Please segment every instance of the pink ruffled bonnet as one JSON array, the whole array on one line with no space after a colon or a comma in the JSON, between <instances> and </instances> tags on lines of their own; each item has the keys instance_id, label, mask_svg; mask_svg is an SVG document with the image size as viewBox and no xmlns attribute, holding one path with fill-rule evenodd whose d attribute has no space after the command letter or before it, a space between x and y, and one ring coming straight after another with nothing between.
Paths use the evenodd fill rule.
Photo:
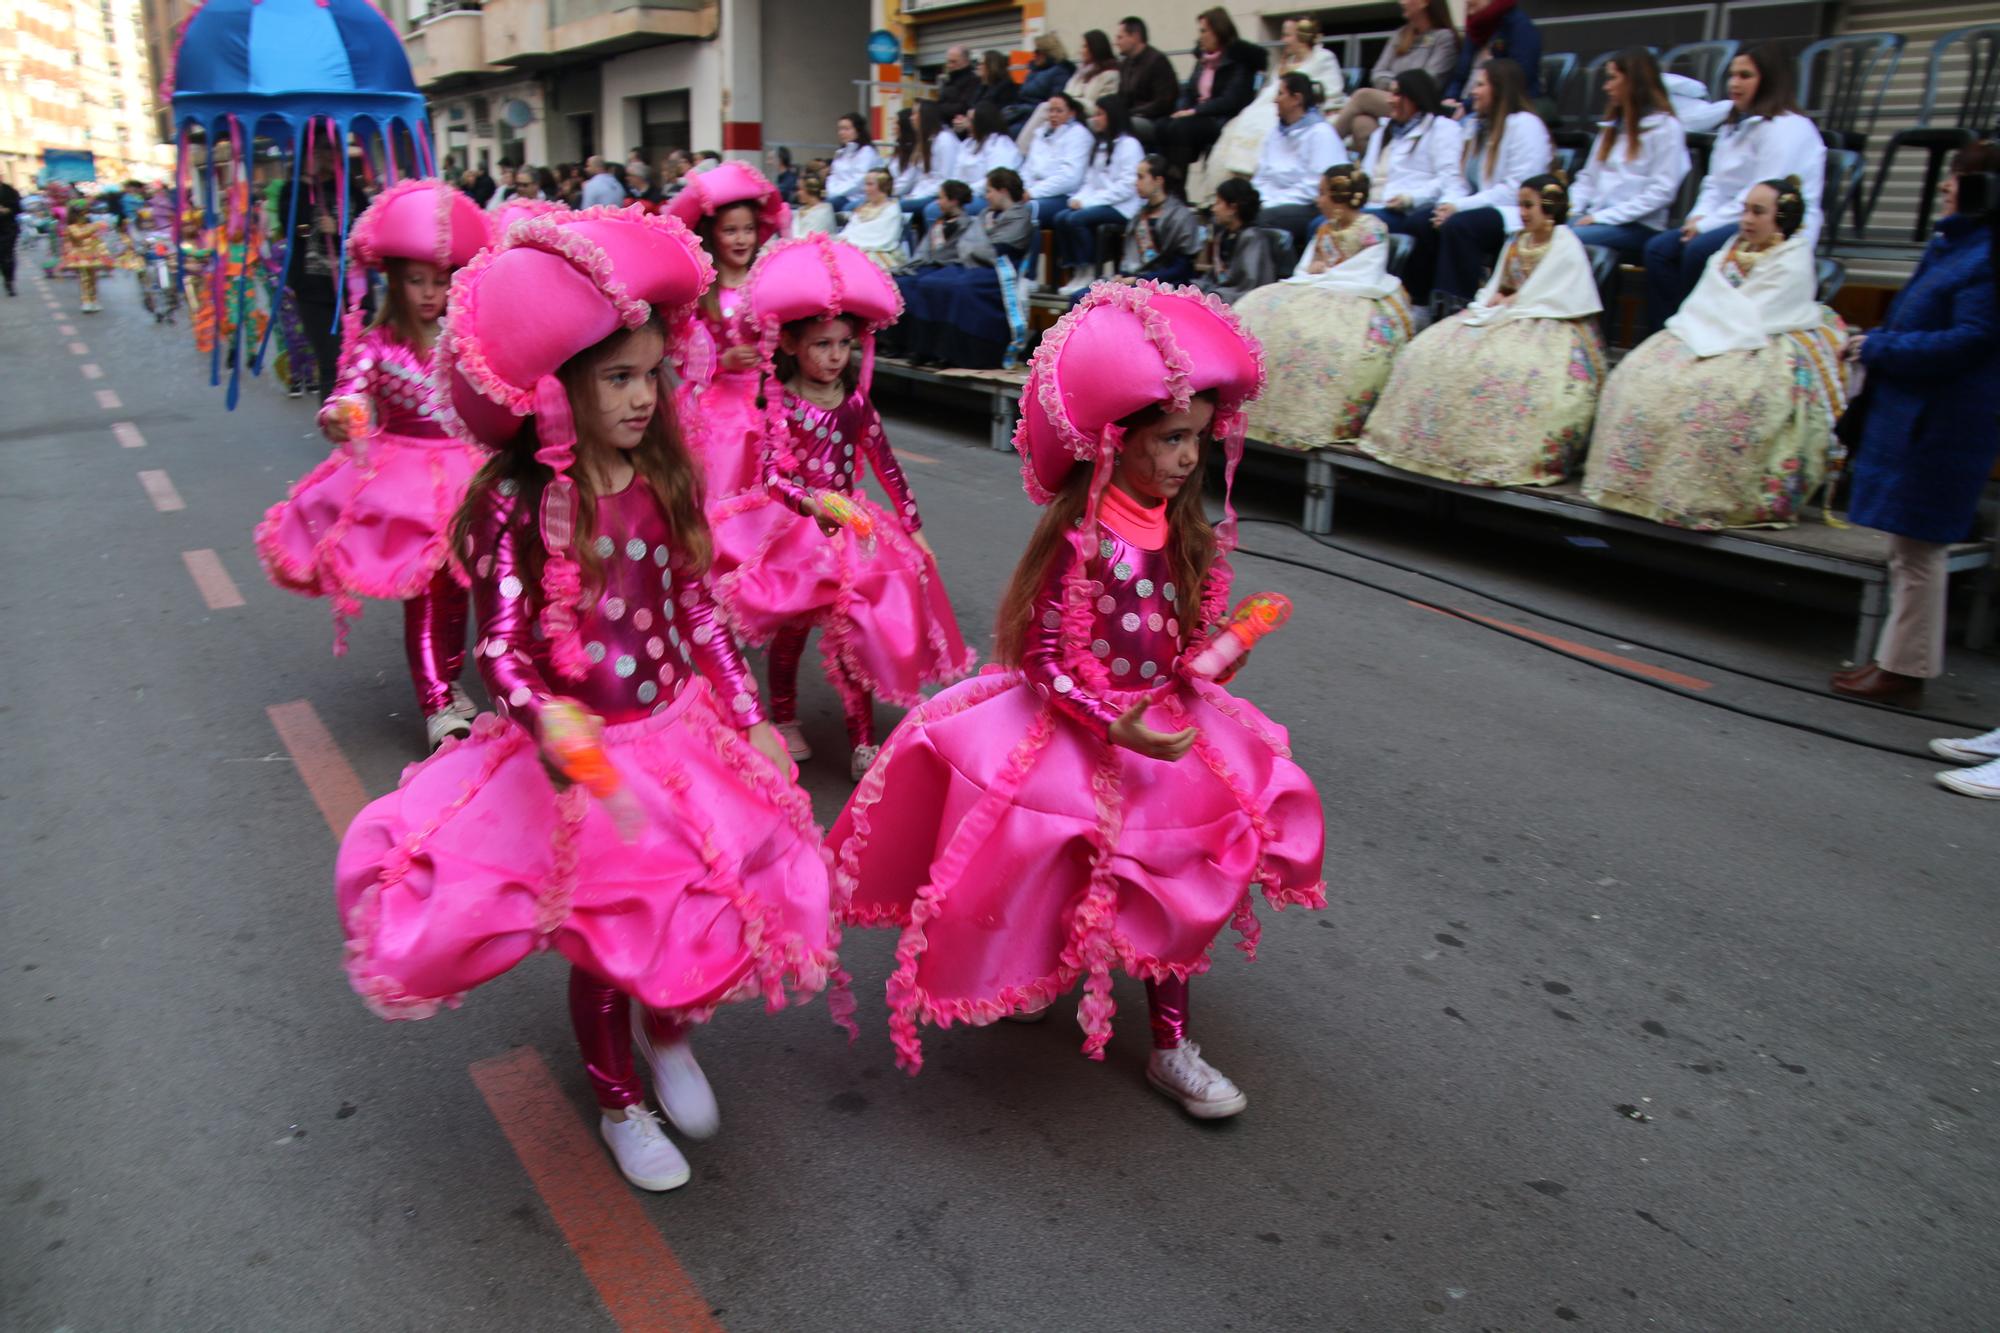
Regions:
<instances>
[{"instance_id":1,"label":"pink ruffled bonnet","mask_svg":"<svg viewBox=\"0 0 2000 1333\"><path fill-rule=\"evenodd\" d=\"M691 231L703 219L732 204L748 202L757 205L758 245L761 249L773 236L789 231L791 213L775 185L752 165L736 161L728 161L707 171L692 173L684 178L682 189L667 206L667 214L682 221Z\"/></svg>"},{"instance_id":2,"label":"pink ruffled bonnet","mask_svg":"<svg viewBox=\"0 0 2000 1333\"><path fill-rule=\"evenodd\" d=\"M492 245L504 244L513 225L529 218L565 211L566 205L558 201L513 197L489 214Z\"/></svg>"},{"instance_id":3,"label":"pink ruffled bonnet","mask_svg":"<svg viewBox=\"0 0 2000 1333\"><path fill-rule=\"evenodd\" d=\"M543 492L539 531L548 554L543 568L541 623L551 640L554 664L565 675L580 677L587 665L575 629L581 570L574 559L575 485L568 475L578 441L568 399L557 373L563 364L622 328L637 329L657 311L667 324L669 339L713 281L713 269L696 240L678 220L632 208L602 208L535 216L513 223L503 243L478 255L453 281L438 370L466 427L482 442L497 448L515 437L525 416L536 417L538 459L556 475ZM660 393L661 411L671 395Z\"/></svg>"},{"instance_id":4,"label":"pink ruffled bonnet","mask_svg":"<svg viewBox=\"0 0 2000 1333\"><path fill-rule=\"evenodd\" d=\"M904 308L900 291L884 271L857 248L820 232L803 238L780 242L764 252L753 266L744 286L746 319L757 332L761 374L768 379L774 372L774 358L783 326L798 320L850 317L861 324L860 390L865 393L871 387L876 333L899 319ZM785 438L781 395L767 388L767 437L781 446Z\"/></svg>"}]
</instances>

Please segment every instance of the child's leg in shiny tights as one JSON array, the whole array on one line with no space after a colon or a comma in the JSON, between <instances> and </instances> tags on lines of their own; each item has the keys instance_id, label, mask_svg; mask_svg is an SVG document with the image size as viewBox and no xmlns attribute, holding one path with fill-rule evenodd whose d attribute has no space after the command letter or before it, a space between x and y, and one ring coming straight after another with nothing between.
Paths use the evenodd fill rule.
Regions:
<instances>
[{"instance_id":1,"label":"child's leg in shiny tights","mask_svg":"<svg viewBox=\"0 0 2000 1333\"><path fill-rule=\"evenodd\" d=\"M624 992L596 980L582 969L572 966L569 985L570 1014L584 1065L600 1106L609 1111L619 1111L644 1102L644 1089L636 1073L631 1040L629 998Z\"/></svg>"},{"instance_id":2,"label":"child's leg in shiny tights","mask_svg":"<svg viewBox=\"0 0 2000 1333\"><path fill-rule=\"evenodd\" d=\"M1154 1048L1161 1050L1171 1050L1184 1044L1188 1038L1190 1023L1189 984L1187 980L1169 977L1161 981L1147 981L1146 986Z\"/></svg>"},{"instance_id":3,"label":"child's leg in shiny tights","mask_svg":"<svg viewBox=\"0 0 2000 1333\"><path fill-rule=\"evenodd\" d=\"M797 715L797 680L799 667L811 628L803 624L789 625L777 633L769 647L767 669L771 716L773 724L795 722Z\"/></svg>"},{"instance_id":4,"label":"child's leg in shiny tights","mask_svg":"<svg viewBox=\"0 0 2000 1333\"><path fill-rule=\"evenodd\" d=\"M830 658L825 663L830 679L841 699L850 746L856 747L875 744L872 697L867 690L847 676L835 661Z\"/></svg>"},{"instance_id":5,"label":"child's leg in shiny tights","mask_svg":"<svg viewBox=\"0 0 2000 1333\"><path fill-rule=\"evenodd\" d=\"M429 586L405 602L405 645L410 674L422 713L429 718L452 703L451 687L464 667L469 609L469 596L447 569L440 568Z\"/></svg>"}]
</instances>

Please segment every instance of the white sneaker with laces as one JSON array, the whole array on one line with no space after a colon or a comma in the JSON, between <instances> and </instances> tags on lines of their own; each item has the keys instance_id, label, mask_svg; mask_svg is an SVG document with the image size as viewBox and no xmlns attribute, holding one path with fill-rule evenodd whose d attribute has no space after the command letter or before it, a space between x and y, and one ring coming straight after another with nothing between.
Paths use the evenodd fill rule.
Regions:
<instances>
[{"instance_id":1,"label":"white sneaker with laces","mask_svg":"<svg viewBox=\"0 0 2000 1333\"><path fill-rule=\"evenodd\" d=\"M471 729L468 719L448 707L426 717L425 728L430 749L435 752L447 738L469 736Z\"/></svg>"},{"instance_id":2,"label":"white sneaker with laces","mask_svg":"<svg viewBox=\"0 0 2000 1333\"><path fill-rule=\"evenodd\" d=\"M673 1042L657 1042L647 1029L643 1006L635 1003L631 1007L633 1037L652 1074L655 1097L670 1123L687 1137L697 1140L709 1139L720 1129L719 1109L713 1091L693 1055L685 1035Z\"/></svg>"},{"instance_id":3,"label":"white sneaker with laces","mask_svg":"<svg viewBox=\"0 0 2000 1333\"><path fill-rule=\"evenodd\" d=\"M1225 1076L1201 1058L1199 1045L1185 1041L1181 1046L1166 1050L1154 1049L1148 1065L1146 1078L1156 1090L1179 1103L1190 1116L1203 1119L1219 1119L1236 1115L1247 1107L1247 1097Z\"/></svg>"},{"instance_id":4,"label":"white sneaker with laces","mask_svg":"<svg viewBox=\"0 0 2000 1333\"><path fill-rule=\"evenodd\" d=\"M852 780L857 783L863 779L879 754L880 745L861 745L854 747L851 755L850 772Z\"/></svg>"},{"instance_id":5,"label":"white sneaker with laces","mask_svg":"<svg viewBox=\"0 0 2000 1333\"><path fill-rule=\"evenodd\" d=\"M652 1111L642 1104L626 1108L626 1119L614 1122L608 1115L601 1115L600 1132L621 1172L633 1186L658 1193L677 1188L687 1183L691 1175L689 1164L670 1139Z\"/></svg>"},{"instance_id":6,"label":"white sneaker with laces","mask_svg":"<svg viewBox=\"0 0 2000 1333\"><path fill-rule=\"evenodd\" d=\"M1973 768L1943 771L1937 774L1936 779L1943 787L1960 794L1982 799L2000 800L2000 757Z\"/></svg>"},{"instance_id":7,"label":"white sneaker with laces","mask_svg":"<svg viewBox=\"0 0 2000 1333\"><path fill-rule=\"evenodd\" d=\"M775 730L784 744L789 755L795 763L804 763L812 757L812 751L803 734L802 726L795 721L775 723Z\"/></svg>"},{"instance_id":8,"label":"white sneaker with laces","mask_svg":"<svg viewBox=\"0 0 2000 1333\"><path fill-rule=\"evenodd\" d=\"M451 702L448 706L448 710L469 721L477 716L479 709L477 705L459 684L455 683L451 687Z\"/></svg>"},{"instance_id":9,"label":"white sneaker with laces","mask_svg":"<svg viewBox=\"0 0 2000 1333\"><path fill-rule=\"evenodd\" d=\"M1096 281L1094 275L1086 275L1074 278L1069 282L1057 289L1057 295L1065 297L1073 296L1086 290Z\"/></svg>"},{"instance_id":10,"label":"white sneaker with laces","mask_svg":"<svg viewBox=\"0 0 2000 1333\"><path fill-rule=\"evenodd\" d=\"M1929 744L1931 751L1941 757L1963 764L1981 765L2000 758L2000 727L1980 736L1968 738L1933 739Z\"/></svg>"}]
</instances>

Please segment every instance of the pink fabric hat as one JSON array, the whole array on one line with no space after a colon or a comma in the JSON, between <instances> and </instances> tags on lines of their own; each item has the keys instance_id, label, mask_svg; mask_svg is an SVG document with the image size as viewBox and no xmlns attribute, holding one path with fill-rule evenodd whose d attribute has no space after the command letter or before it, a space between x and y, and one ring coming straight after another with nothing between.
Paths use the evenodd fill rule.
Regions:
<instances>
[{"instance_id":1,"label":"pink fabric hat","mask_svg":"<svg viewBox=\"0 0 2000 1333\"><path fill-rule=\"evenodd\" d=\"M364 210L352 228L348 244L350 265L378 271L391 259L427 261L447 269L461 268L489 243L488 217L475 201L461 191L438 179L413 179L389 187Z\"/></svg>"},{"instance_id":2,"label":"pink fabric hat","mask_svg":"<svg viewBox=\"0 0 2000 1333\"><path fill-rule=\"evenodd\" d=\"M639 328L657 311L673 331L713 281L713 268L696 240L678 220L631 207L548 213L513 223L503 244L481 254L453 279L445 331L440 339L440 373L450 386L454 405L476 438L497 447L518 433L521 417L536 417L539 460L556 475L543 494L539 530L548 555L543 568L541 625L552 641L552 659L561 673L578 679L588 667L577 632L576 608L582 573L574 557L575 485L568 475L577 441L573 419L557 372L564 363L622 328Z\"/></svg>"},{"instance_id":3,"label":"pink fabric hat","mask_svg":"<svg viewBox=\"0 0 2000 1333\"><path fill-rule=\"evenodd\" d=\"M508 233L514 223L533 217L564 210L567 206L558 201L515 197L510 199L488 215L491 232L491 243L497 245L505 241Z\"/></svg>"},{"instance_id":4,"label":"pink fabric hat","mask_svg":"<svg viewBox=\"0 0 2000 1333\"><path fill-rule=\"evenodd\" d=\"M729 161L704 172L692 173L684 178L682 189L667 206L667 212L692 230L700 220L731 204L749 202L757 204L758 246L762 246L774 236L789 231L790 211L774 184L753 166L739 161Z\"/></svg>"}]
</instances>

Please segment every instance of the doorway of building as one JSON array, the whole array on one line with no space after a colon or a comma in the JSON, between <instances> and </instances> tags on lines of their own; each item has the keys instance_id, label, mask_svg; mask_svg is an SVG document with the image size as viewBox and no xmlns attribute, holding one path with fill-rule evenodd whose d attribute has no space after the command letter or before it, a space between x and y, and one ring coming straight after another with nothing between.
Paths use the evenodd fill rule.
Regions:
<instances>
[{"instance_id":1,"label":"doorway of building","mask_svg":"<svg viewBox=\"0 0 2000 1333\"><path fill-rule=\"evenodd\" d=\"M641 143L644 157L649 166L657 167L667 152L673 149L692 150L690 96L686 89L640 98Z\"/></svg>"}]
</instances>

